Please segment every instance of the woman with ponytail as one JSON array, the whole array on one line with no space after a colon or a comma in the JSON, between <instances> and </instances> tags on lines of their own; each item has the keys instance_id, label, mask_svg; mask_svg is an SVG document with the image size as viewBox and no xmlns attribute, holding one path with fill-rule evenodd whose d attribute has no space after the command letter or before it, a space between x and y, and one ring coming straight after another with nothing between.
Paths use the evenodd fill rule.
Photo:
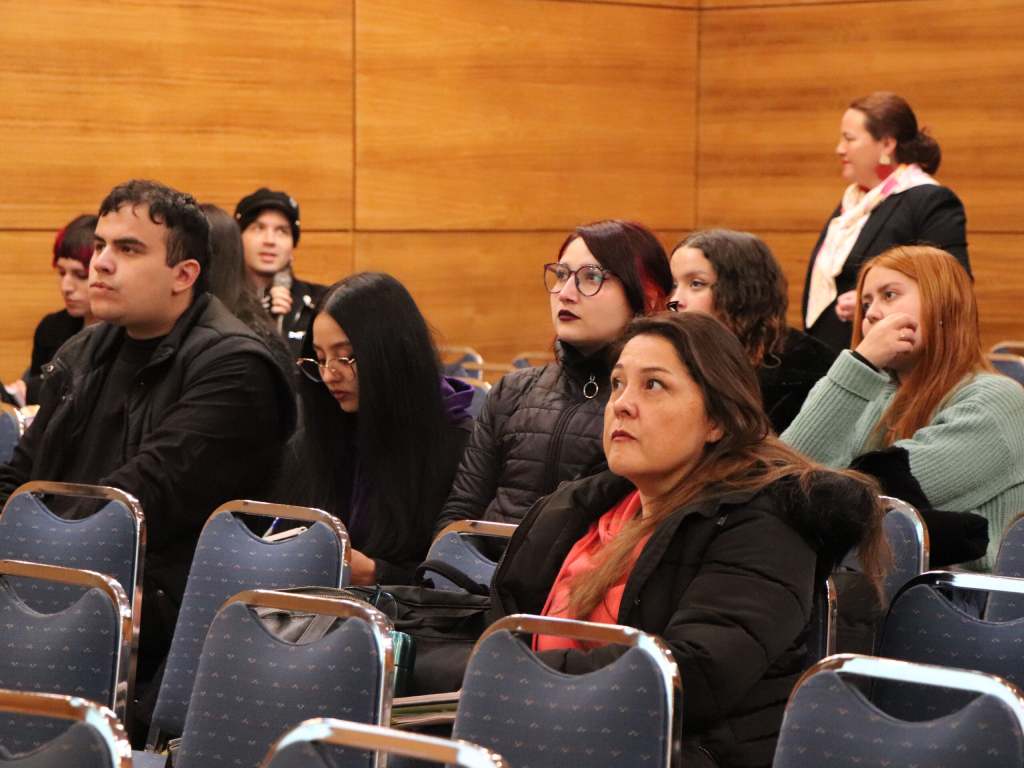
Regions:
<instances>
[{"instance_id":1,"label":"woman with ponytail","mask_svg":"<svg viewBox=\"0 0 1024 768\"><path fill-rule=\"evenodd\" d=\"M933 178L942 160L939 144L920 126L908 102L893 92L877 92L852 101L842 118L836 152L842 164L842 176L850 184L820 236L808 265L803 301L804 326L808 333L839 351L849 346L856 303L854 290L857 274L865 261L895 245L931 244L952 254L970 274L964 206L956 195Z\"/></svg>"},{"instance_id":2,"label":"woman with ponytail","mask_svg":"<svg viewBox=\"0 0 1024 768\"><path fill-rule=\"evenodd\" d=\"M769 767L787 696L805 665L805 644L815 588L854 546L869 577L878 584L886 554L875 487L859 475L824 470L774 438L761 406L758 379L739 340L717 320L703 313L662 314L632 322L615 357L602 433L609 471L563 485L532 508L512 539L491 587L495 614L527 613L632 626L663 637L679 666L686 694L682 730L687 766ZM546 662L567 673L583 673L605 665L625 650L617 646L591 647L558 638L537 637L534 643Z\"/></svg>"},{"instance_id":3,"label":"woman with ponytail","mask_svg":"<svg viewBox=\"0 0 1024 768\"><path fill-rule=\"evenodd\" d=\"M1024 391L1017 382L992 372L981 346L977 306L971 281L952 255L932 247L901 245L866 262L857 281L852 351L844 351L809 395L800 413L781 437L791 446L832 467L855 467L876 477L890 495L898 496L921 509L931 535L931 564L935 567L981 557L972 567L985 570L992 565L1004 528L1024 507Z\"/></svg>"}]
</instances>

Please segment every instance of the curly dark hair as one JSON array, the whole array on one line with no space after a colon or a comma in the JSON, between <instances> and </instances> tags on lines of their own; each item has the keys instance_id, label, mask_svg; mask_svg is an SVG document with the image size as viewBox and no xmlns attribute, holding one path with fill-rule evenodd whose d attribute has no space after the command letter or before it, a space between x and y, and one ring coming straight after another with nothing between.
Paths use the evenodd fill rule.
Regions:
<instances>
[{"instance_id":1,"label":"curly dark hair","mask_svg":"<svg viewBox=\"0 0 1024 768\"><path fill-rule=\"evenodd\" d=\"M787 332L788 284L786 278L768 246L754 234L726 229L711 229L693 233L673 247L671 254L684 247L699 249L715 269L716 279L713 288L714 309L717 316L737 336L755 367L778 365Z\"/></svg>"}]
</instances>

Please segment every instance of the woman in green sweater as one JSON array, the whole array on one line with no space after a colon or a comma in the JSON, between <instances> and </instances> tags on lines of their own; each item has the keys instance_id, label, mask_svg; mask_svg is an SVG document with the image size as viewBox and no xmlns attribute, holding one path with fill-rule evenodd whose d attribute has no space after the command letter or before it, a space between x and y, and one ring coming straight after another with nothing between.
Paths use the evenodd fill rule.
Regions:
<instances>
[{"instance_id":1,"label":"woman in green sweater","mask_svg":"<svg viewBox=\"0 0 1024 768\"><path fill-rule=\"evenodd\" d=\"M992 566L1005 527L1024 507L1024 390L1016 381L993 373L982 352L976 302L969 276L950 254L933 247L900 246L871 259L860 271L857 288L858 302L853 330L853 350L844 351L812 390L799 414L781 438L812 458L832 467L854 466L879 478L888 492L929 509L959 513L974 512L988 520L988 551L968 567L986 570ZM955 528L944 530L943 548L957 547ZM926 517L936 550L933 521L951 519Z\"/></svg>"}]
</instances>

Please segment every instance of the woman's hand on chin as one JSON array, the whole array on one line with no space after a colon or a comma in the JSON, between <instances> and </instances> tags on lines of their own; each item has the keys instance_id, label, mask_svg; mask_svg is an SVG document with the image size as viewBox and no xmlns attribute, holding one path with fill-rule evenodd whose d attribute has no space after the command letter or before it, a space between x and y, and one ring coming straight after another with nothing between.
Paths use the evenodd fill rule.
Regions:
<instances>
[{"instance_id":1,"label":"woman's hand on chin","mask_svg":"<svg viewBox=\"0 0 1024 768\"><path fill-rule=\"evenodd\" d=\"M909 315L902 313L895 313L885 317L872 325L865 333L863 339L855 351L873 364L877 369L898 368L899 359L913 352L917 337L917 323Z\"/></svg>"},{"instance_id":2,"label":"woman's hand on chin","mask_svg":"<svg viewBox=\"0 0 1024 768\"><path fill-rule=\"evenodd\" d=\"M351 571L350 580L351 584L357 586L371 586L376 584L376 564L374 560L368 557L357 550L352 549L351 554L350 567Z\"/></svg>"}]
</instances>

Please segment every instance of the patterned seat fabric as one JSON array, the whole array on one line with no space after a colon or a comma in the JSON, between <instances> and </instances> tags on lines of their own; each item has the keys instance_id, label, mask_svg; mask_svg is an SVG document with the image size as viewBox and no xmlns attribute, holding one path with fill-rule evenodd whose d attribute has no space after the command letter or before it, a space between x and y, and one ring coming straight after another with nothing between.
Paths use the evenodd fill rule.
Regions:
<instances>
[{"instance_id":1,"label":"patterned seat fabric","mask_svg":"<svg viewBox=\"0 0 1024 768\"><path fill-rule=\"evenodd\" d=\"M475 583L485 587L490 585L497 563L488 557L472 543L472 537L453 532L444 535L433 543L426 557L426 561L437 560L445 563L464 574ZM463 591L462 588L443 576L427 570L426 574L433 584L435 588L448 591Z\"/></svg>"},{"instance_id":2,"label":"patterned seat fabric","mask_svg":"<svg viewBox=\"0 0 1024 768\"><path fill-rule=\"evenodd\" d=\"M372 631L364 621L354 618L339 620L321 640L306 644L291 644L272 635L247 606L235 602L221 610L212 624L201 656L176 768L206 768L216 766L256 766L279 735L308 718L331 717L367 723L376 723L382 670ZM370 759L346 762L346 768L372 765Z\"/></svg>"},{"instance_id":3,"label":"patterned seat fabric","mask_svg":"<svg viewBox=\"0 0 1024 768\"><path fill-rule=\"evenodd\" d=\"M233 514L218 514L208 523L202 532L192 564L152 723L170 736L182 734L202 645L213 617L228 598L244 590L258 588L268 589L301 586L337 587L341 568L340 545L334 532L323 523L315 523L305 533L285 541L269 543L258 538Z\"/></svg>"},{"instance_id":4,"label":"patterned seat fabric","mask_svg":"<svg viewBox=\"0 0 1024 768\"><path fill-rule=\"evenodd\" d=\"M905 584L921 573L925 565L921 560L920 551L921 543L918 536L918 532L911 519L901 513L893 511L885 515L883 522L885 537L892 551L892 567L885 579L884 584L886 597L890 601Z\"/></svg>"},{"instance_id":5,"label":"patterned seat fabric","mask_svg":"<svg viewBox=\"0 0 1024 768\"><path fill-rule=\"evenodd\" d=\"M772 768L804 768L808 766L941 766L945 768L1004 768L1021 765L1024 758L1024 741L1016 719L1003 702L991 696L980 696L960 710L940 718L921 722L907 722L887 716L834 671L823 671L810 678L794 692L788 705ZM925 690L935 690L928 686L918 686Z\"/></svg>"},{"instance_id":6,"label":"patterned seat fabric","mask_svg":"<svg viewBox=\"0 0 1024 768\"><path fill-rule=\"evenodd\" d=\"M55 614L39 614L24 604L4 580L0 580L0 688L45 693L58 693L83 697L107 706L113 706L113 687L119 649L118 614L108 596L98 589L87 590L72 607ZM24 752L52 739L68 728L68 721L30 717L0 713L0 745L10 753Z\"/></svg>"},{"instance_id":7,"label":"patterned seat fabric","mask_svg":"<svg viewBox=\"0 0 1024 768\"><path fill-rule=\"evenodd\" d=\"M921 584L904 592L892 606L884 624L879 650L880 656L908 661L976 670L999 676L1019 686L1024 685L1024 668L1020 649L1024 647L1024 619L1005 622L992 622L974 617L957 608L951 601L930 586ZM928 719L938 717L962 707L974 694L938 688L878 681L872 700L892 715L906 719Z\"/></svg>"},{"instance_id":8,"label":"patterned seat fabric","mask_svg":"<svg viewBox=\"0 0 1024 768\"><path fill-rule=\"evenodd\" d=\"M20 426L17 417L13 412L6 409L0 409L0 464L9 462L13 456L15 448L20 439Z\"/></svg>"},{"instance_id":9,"label":"patterned seat fabric","mask_svg":"<svg viewBox=\"0 0 1024 768\"><path fill-rule=\"evenodd\" d=\"M1010 526L1001 540L995 565L993 571L993 575L1019 578L1024 577L1024 517ZM987 619L994 621L1004 621L1017 618L1024 618L1024 595L1017 595L1010 593L993 592L989 595L985 615Z\"/></svg>"},{"instance_id":10,"label":"patterned seat fabric","mask_svg":"<svg viewBox=\"0 0 1024 768\"><path fill-rule=\"evenodd\" d=\"M120 502L110 501L94 514L79 520L65 520L54 514L40 499L29 493L21 493L12 497L0 517L0 559L12 559L95 571L112 577L119 582L131 602L135 583L137 536L131 512ZM28 605L41 612L48 613L63 610L76 601L84 591L81 587L23 578L11 578L10 582Z\"/></svg>"},{"instance_id":11,"label":"patterned seat fabric","mask_svg":"<svg viewBox=\"0 0 1024 768\"><path fill-rule=\"evenodd\" d=\"M661 675L650 656L633 647L610 665L582 676L567 675L547 667L518 639L506 631L497 631L477 645L466 672L453 735L499 753L517 768L564 768L581 765L590 768L634 768L640 766L663 767L669 718Z\"/></svg>"},{"instance_id":12,"label":"patterned seat fabric","mask_svg":"<svg viewBox=\"0 0 1024 768\"><path fill-rule=\"evenodd\" d=\"M29 753L12 754L0 746L0 768L108 768L112 763L109 748L94 728L84 723L73 723L52 721L65 732Z\"/></svg>"}]
</instances>

